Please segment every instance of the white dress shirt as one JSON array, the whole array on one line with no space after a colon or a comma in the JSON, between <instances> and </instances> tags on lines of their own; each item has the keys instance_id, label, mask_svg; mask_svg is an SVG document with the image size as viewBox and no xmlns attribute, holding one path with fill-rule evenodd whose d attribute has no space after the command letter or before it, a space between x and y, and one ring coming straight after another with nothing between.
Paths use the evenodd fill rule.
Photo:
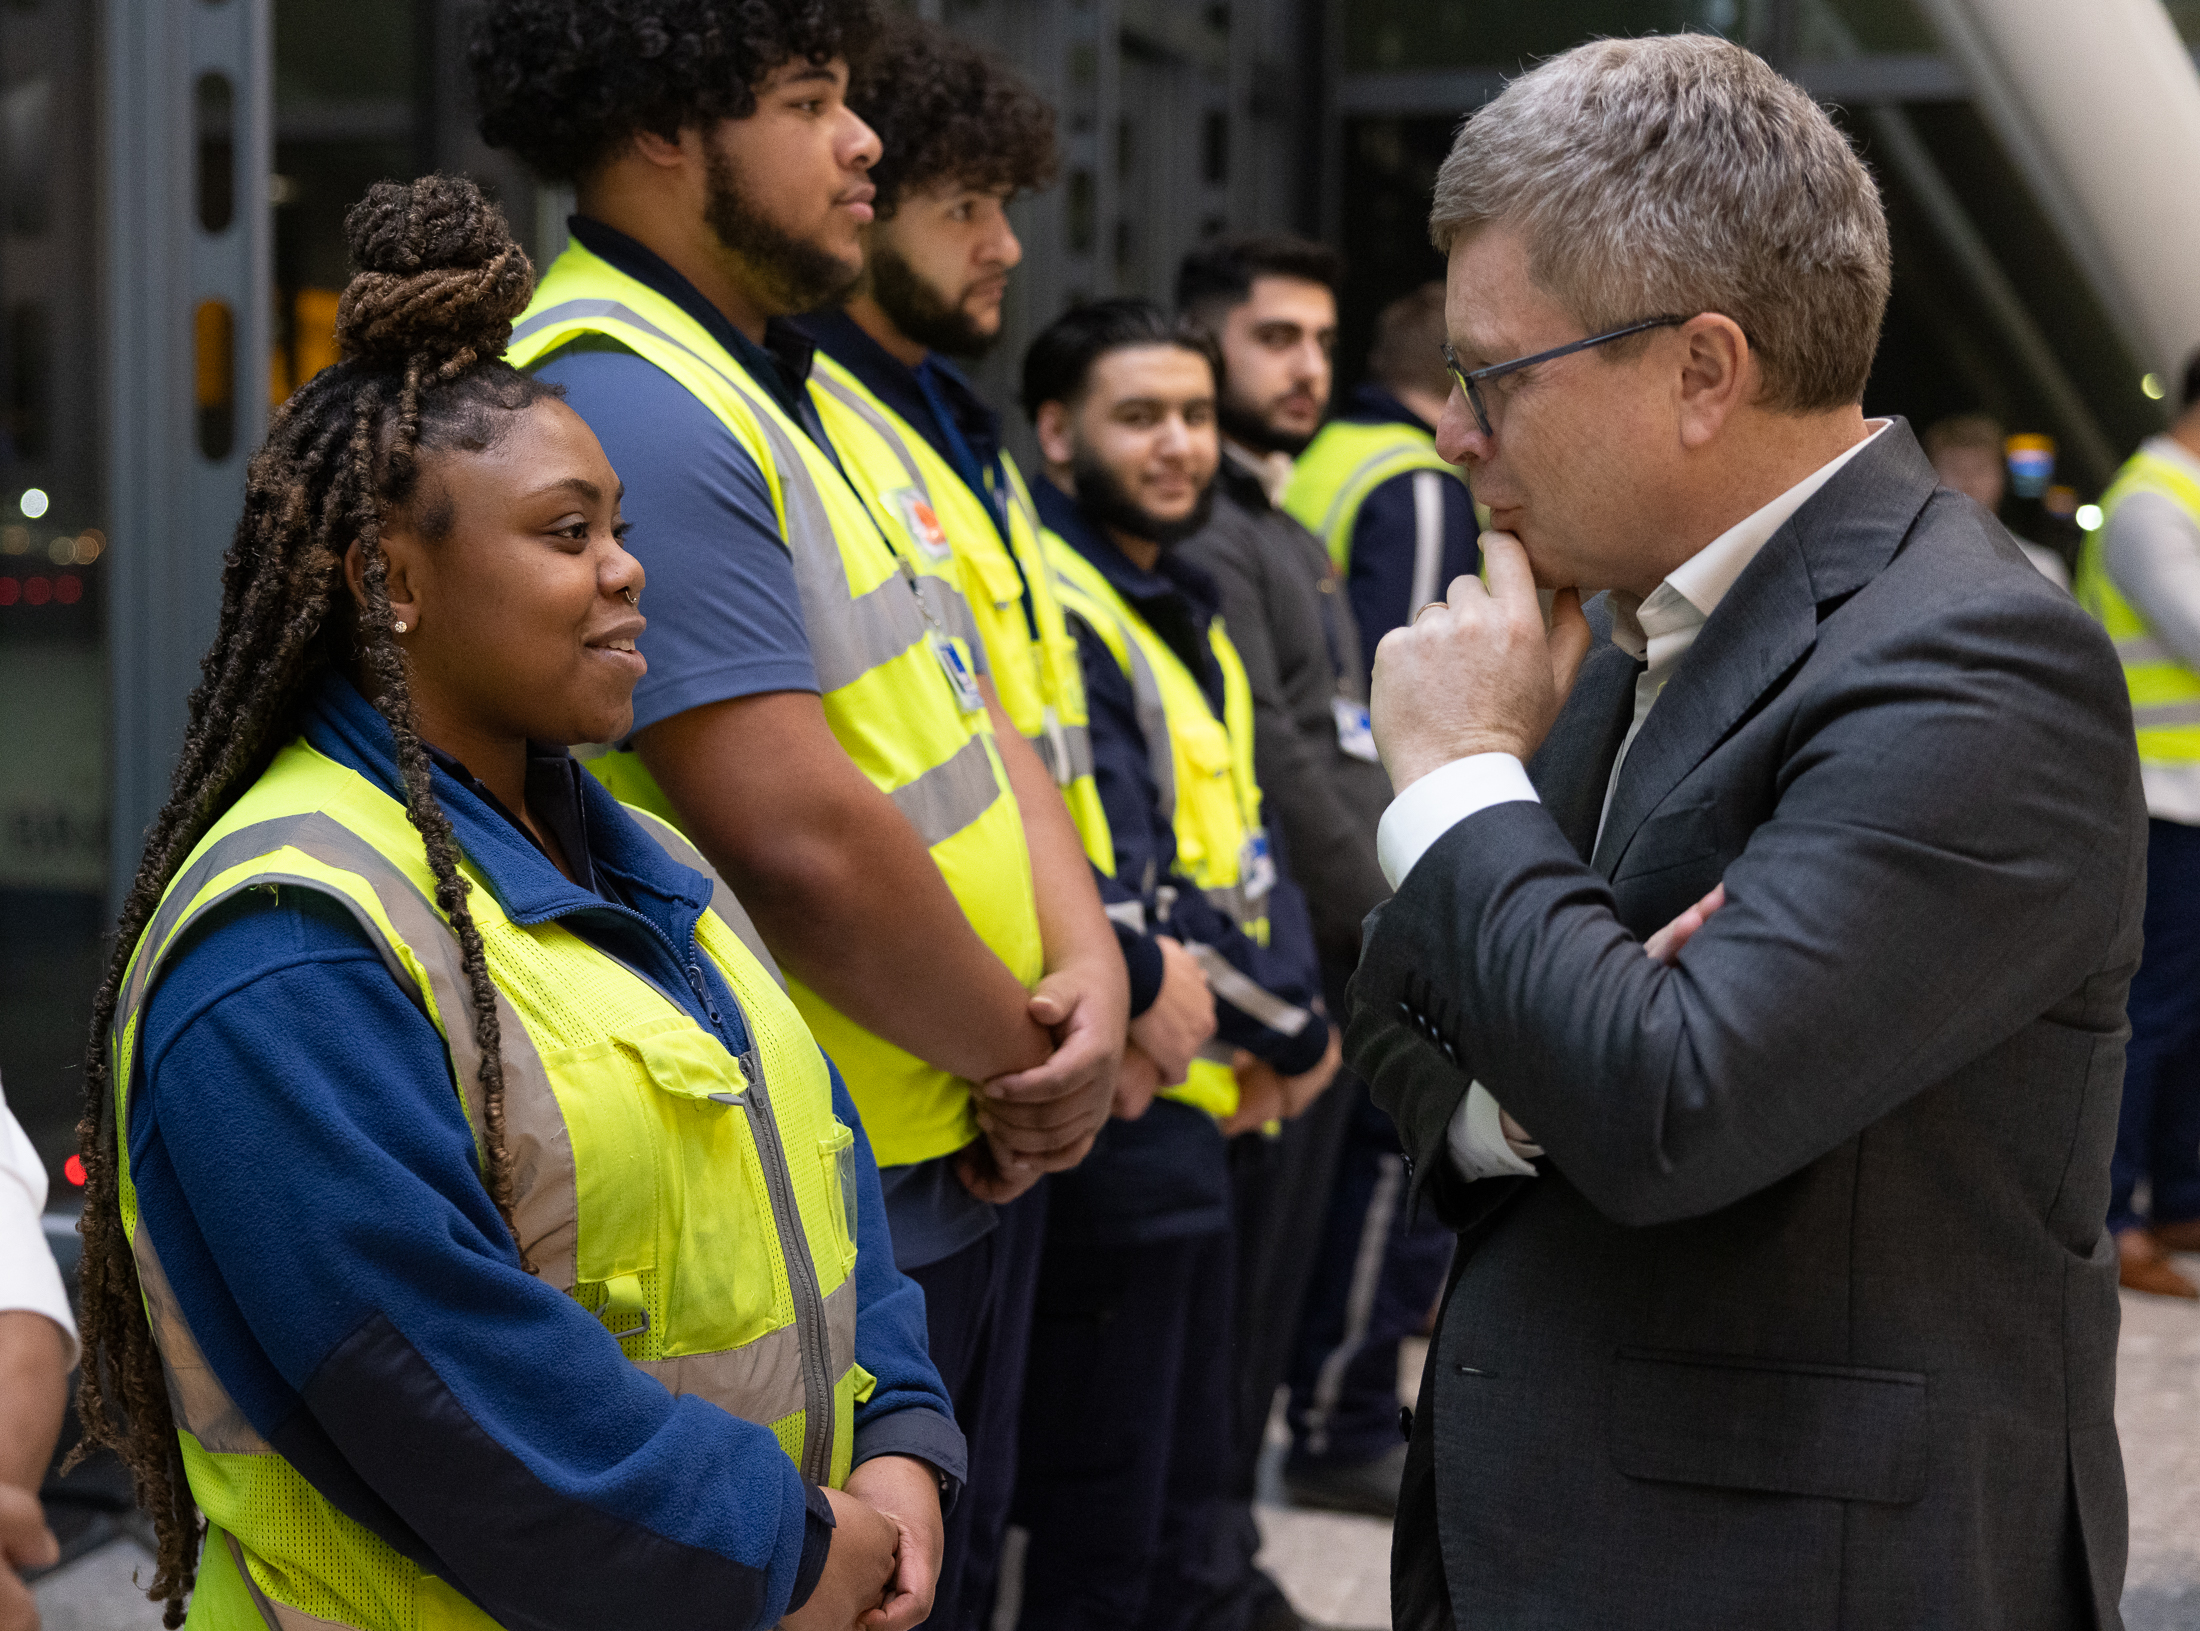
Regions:
<instances>
[{"instance_id":1,"label":"white dress shirt","mask_svg":"<svg viewBox=\"0 0 2200 1631\"><path fill-rule=\"evenodd\" d=\"M1612 643L1647 666L1637 681L1633 719L1614 762L1604 798L1606 814L1627 754L1668 679L1724 596L1763 547L1805 503L1892 421L1873 421L1869 435L1702 548L1674 570L1646 598L1612 592ZM1387 879L1397 890L1423 854L1454 825L1497 803L1537 799L1521 759L1506 753L1484 753L1454 761L1422 777L1392 801L1378 828L1378 858ZM1539 1147L1504 1135L1498 1103L1482 1084L1474 1082L1447 1129L1447 1145L1457 1168L1469 1180L1505 1174L1535 1175L1528 1158L1542 1153Z\"/></svg>"},{"instance_id":2,"label":"white dress shirt","mask_svg":"<svg viewBox=\"0 0 2200 1631\"><path fill-rule=\"evenodd\" d=\"M78 1334L57 1265L44 1233L42 1215L47 1193L46 1172L36 1150L7 1106L0 1088L0 1312L29 1311L44 1315L61 1328L70 1346L70 1363L74 1365L78 1350Z\"/></svg>"}]
</instances>

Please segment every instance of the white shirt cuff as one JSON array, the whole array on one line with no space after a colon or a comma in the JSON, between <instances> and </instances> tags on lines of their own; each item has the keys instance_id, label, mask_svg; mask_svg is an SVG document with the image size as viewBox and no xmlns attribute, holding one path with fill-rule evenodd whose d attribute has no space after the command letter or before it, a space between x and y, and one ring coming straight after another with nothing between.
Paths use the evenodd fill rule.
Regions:
<instances>
[{"instance_id":1,"label":"white shirt cuff","mask_svg":"<svg viewBox=\"0 0 2200 1631\"><path fill-rule=\"evenodd\" d=\"M1425 852L1456 824L1498 803L1517 801L1540 802L1521 761L1510 753L1490 752L1455 760L1421 777L1391 802L1378 824L1378 860L1388 882L1396 891Z\"/></svg>"},{"instance_id":2,"label":"white shirt cuff","mask_svg":"<svg viewBox=\"0 0 2200 1631\"><path fill-rule=\"evenodd\" d=\"M28 1311L44 1315L60 1328L68 1342L72 1366L78 1353L78 1334L56 1262L45 1236L41 1216L46 1193L45 1171L32 1145L0 1099L0 1312Z\"/></svg>"},{"instance_id":3,"label":"white shirt cuff","mask_svg":"<svg viewBox=\"0 0 2200 1631\"><path fill-rule=\"evenodd\" d=\"M1493 1095L1477 1081L1470 1088L1446 1129L1446 1144L1456 1169L1469 1181L1504 1175L1536 1176L1536 1168L1516 1152L1502 1129L1500 1106Z\"/></svg>"}]
</instances>

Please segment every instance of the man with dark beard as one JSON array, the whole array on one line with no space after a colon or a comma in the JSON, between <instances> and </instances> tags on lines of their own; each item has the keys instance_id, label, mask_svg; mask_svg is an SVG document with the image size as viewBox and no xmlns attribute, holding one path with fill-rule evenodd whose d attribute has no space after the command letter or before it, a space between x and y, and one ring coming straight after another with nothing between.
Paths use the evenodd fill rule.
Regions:
<instances>
[{"instance_id":1,"label":"man with dark beard","mask_svg":"<svg viewBox=\"0 0 2200 1631\"><path fill-rule=\"evenodd\" d=\"M1036 339L1024 363L1023 395L1047 468L1035 491L1057 588L1078 644L1090 715L1095 778L1110 830L1115 875L1140 882L1147 921L1183 942L1208 972L1221 1042L1138 1118L1111 1121L1083 1167L1053 1179L1029 1373L1045 1383L1027 1390L1016 1510L1027 1529L1023 1630L1295 1627L1298 1619L1232 1542L1233 1229L1227 1138L1304 1108L1333 1075L1338 1055L1322 1010L1305 904L1270 848L1254 766L1251 692L1220 615L1215 584L1176 547L1209 518L1218 453L1212 343L1141 300L1111 300L1068 312Z\"/></svg>"},{"instance_id":2,"label":"man with dark beard","mask_svg":"<svg viewBox=\"0 0 2200 1631\"><path fill-rule=\"evenodd\" d=\"M486 137L577 192L573 236L514 330L511 359L557 385L596 432L623 483L623 510L655 589L631 738L590 765L618 794L681 825L748 909L811 1029L842 1070L877 1153L896 1254L925 1288L931 1316L985 1353L998 1319L998 1213L1048 1172L1075 1164L1108 1114L1127 1021L1124 968L1060 798L989 692L983 652L953 568L917 548L853 489L805 388L812 351L784 318L839 296L859 276L879 140L845 102L845 86L877 27L865 0L495 0L471 50ZM966 1473L961 1453L891 1429L905 1411L857 1438L850 1488L909 1523L926 1593L955 1594L964 1547L942 1538L939 1493ZM806 1208L836 1188L834 1154L794 1163L793 1200ZM982 1363L953 1394L958 1417L973 1409ZM635 1264L646 1299L653 1269Z\"/></svg>"},{"instance_id":3,"label":"man with dark beard","mask_svg":"<svg viewBox=\"0 0 2200 1631\"><path fill-rule=\"evenodd\" d=\"M862 230L866 272L840 305L797 318L793 326L819 347L807 390L850 480L888 524L902 526L911 555L952 555L987 655L998 739L1020 734L1031 753L1005 755L1025 808L1035 852L1051 837L1056 865L1096 868L1101 894L1125 918L1138 910L1138 893L1112 874L1106 821L1094 786L1083 689L1073 644L1046 575L1033 499L1001 442L998 417L949 358L979 356L999 333L1006 278L1023 254L1005 211L1013 193L1048 182L1055 164L1053 111L1000 61L923 19L889 19L848 104L880 137L884 154L872 170L874 220ZM926 1288L932 1355L951 1391L970 1447L971 1485L948 1519L948 1555L964 1557L959 1576L943 1580L931 1623L941 1631L974 1631L991 1623L1000 1545L1008 1521L1033 1297L1036 1291L1047 1195L1043 1185L1002 1209L987 1252L940 1257L941 1243L907 1230L896 1240L897 1264ZM1117 1102L1141 1110L1157 1086L1185 1081L1196 1050L1213 1032L1213 1007L1198 962L1171 937L1115 922L1130 987L1130 1052ZM981 1294L990 1318L969 1318Z\"/></svg>"},{"instance_id":4,"label":"man with dark beard","mask_svg":"<svg viewBox=\"0 0 2200 1631\"><path fill-rule=\"evenodd\" d=\"M1366 658L1339 562L1278 502L1329 404L1341 265L1333 250L1293 236L1222 239L1193 250L1179 267L1179 310L1216 338L1224 366L1218 416L1225 436L1213 519L1182 550L1213 576L1253 693L1257 770L1312 910L1327 1002L1341 1015L1366 916L1390 895L1376 855L1376 829L1391 794L1367 725ZM1453 1238L1439 1223L1409 1217L1397 1132L1359 1082L1349 1079L1279 1138L1241 1137L1231 1150L1241 1236L1237 1488L1246 1501L1238 1538L1249 1557L1260 1541L1250 1513L1254 1474L1278 1385L1291 1380L1294 1442L1285 1485L1297 1503L1390 1515L1405 1452L1397 1427L1397 1342L1420 1328L1439 1293Z\"/></svg>"}]
</instances>

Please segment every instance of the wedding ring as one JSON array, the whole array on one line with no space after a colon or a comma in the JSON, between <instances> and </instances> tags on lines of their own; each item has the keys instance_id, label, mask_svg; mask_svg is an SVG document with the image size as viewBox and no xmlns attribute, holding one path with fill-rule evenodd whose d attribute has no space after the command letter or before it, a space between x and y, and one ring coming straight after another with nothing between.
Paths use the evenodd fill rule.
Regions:
<instances>
[{"instance_id":1,"label":"wedding ring","mask_svg":"<svg viewBox=\"0 0 2200 1631\"><path fill-rule=\"evenodd\" d=\"M1423 604L1414 615L1413 622L1417 623L1420 617L1430 610L1446 607L1448 602L1439 600Z\"/></svg>"}]
</instances>

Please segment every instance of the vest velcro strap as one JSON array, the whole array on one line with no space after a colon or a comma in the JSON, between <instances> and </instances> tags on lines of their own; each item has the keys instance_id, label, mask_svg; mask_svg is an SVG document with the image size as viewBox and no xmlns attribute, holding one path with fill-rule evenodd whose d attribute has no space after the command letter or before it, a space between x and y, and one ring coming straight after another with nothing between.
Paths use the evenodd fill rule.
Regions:
<instances>
[{"instance_id":1,"label":"vest velcro strap","mask_svg":"<svg viewBox=\"0 0 2200 1631\"><path fill-rule=\"evenodd\" d=\"M1186 941L1185 948L1199 964L1212 993L1270 1030L1286 1036L1298 1036L1312 1019L1311 1011L1278 998L1235 967L1214 947Z\"/></svg>"},{"instance_id":2,"label":"vest velcro strap","mask_svg":"<svg viewBox=\"0 0 2200 1631\"><path fill-rule=\"evenodd\" d=\"M975 735L948 759L890 793L895 805L931 848L982 817L1001 793L985 739Z\"/></svg>"}]
</instances>

